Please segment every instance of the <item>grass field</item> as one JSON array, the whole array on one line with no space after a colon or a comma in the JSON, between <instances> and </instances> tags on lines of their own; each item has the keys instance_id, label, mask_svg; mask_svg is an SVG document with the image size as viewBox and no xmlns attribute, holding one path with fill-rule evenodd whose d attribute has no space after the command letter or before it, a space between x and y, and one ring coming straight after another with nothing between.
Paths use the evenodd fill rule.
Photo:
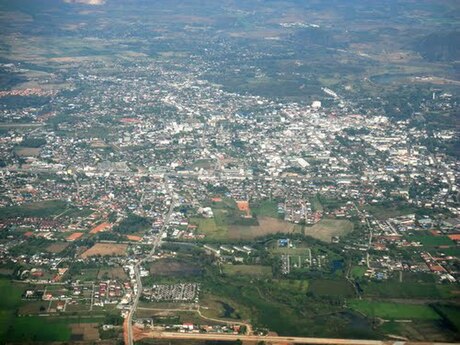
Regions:
<instances>
[{"instance_id":1,"label":"grass field","mask_svg":"<svg viewBox=\"0 0 460 345\"><path fill-rule=\"evenodd\" d=\"M269 217L276 218L278 217L278 202L271 200L264 200L255 204L251 204L251 208L252 212L259 216Z\"/></svg>"},{"instance_id":2,"label":"grass field","mask_svg":"<svg viewBox=\"0 0 460 345\"><path fill-rule=\"evenodd\" d=\"M207 219L203 218L192 218L190 221L191 224L196 224L198 227L198 231L202 234L204 234L207 238L212 239L226 239L227 235L227 227L223 225L218 226L214 218Z\"/></svg>"},{"instance_id":3,"label":"grass field","mask_svg":"<svg viewBox=\"0 0 460 345\"><path fill-rule=\"evenodd\" d=\"M258 219L259 225L255 226L230 226L228 232L228 238L236 240L241 239L247 240L254 239L258 237L262 237L270 234L283 233L289 234L290 233L301 233L301 227L297 225L289 223L279 219L267 217L259 217Z\"/></svg>"},{"instance_id":4,"label":"grass field","mask_svg":"<svg viewBox=\"0 0 460 345\"><path fill-rule=\"evenodd\" d=\"M59 253L61 252L69 246L69 243L67 242L57 242L50 244L46 249L48 252L53 253Z\"/></svg>"},{"instance_id":5,"label":"grass field","mask_svg":"<svg viewBox=\"0 0 460 345\"><path fill-rule=\"evenodd\" d=\"M355 297L355 292L352 286L348 281L344 280L335 280L321 279L311 280L308 291L316 295L321 296L344 297Z\"/></svg>"},{"instance_id":6,"label":"grass field","mask_svg":"<svg viewBox=\"0 0 460 345\"><path fill-rule=\"evenodd\" d=\"M353 230L353 223L347 220L328 219L324 219L316 224L310 227L305 227L305 234L314 238L327 242L331 241L332 236L343 236L349 233Z\"/></svg>"},{"instance_id":7,"label":"grass field","mask_svg":"<svg viewBox=\"0 0 460 345\"><path fill-rule=\"evenodd\" d=\"M388 281L383 283L375 282L371 282L361 285L364 291L365 296L379 298L400 298L427 299L448 298L453 297L452 291L452 287L448 285L441 285L433 283L407 282L408 281L400 283L392 281Z\"/></svg>"},{"instance_id":8,"label":"grass field","mask_svg":"<svg viewBox=\"0 0 460 345\"><path fill-rule=\"evenodd\" d=\"M281 289L286 290L294 290L294 291L306 294L308 291L309 286L309 282L306 280L281 279L280 279L274 281L276 286Z\"/></svg>"},{"instance_id":9,"label":"grass field","mask_svg":"<svg viewBox=\"0 0 460 345\"><path fill-rule=\"evenodd\" d=\"M262 278L267 278L272 277L272 269L270 266L252 265L236 265L226 264L222 266L222 268L224 273L230 275L230 276L235 275L248 275L253 277Z\"/></svg>"},{"instance_id":10,"label":"grass field","mask_svg":"<svg viewBox=\"0 0 460 345\"><path fill-rule=\"evenodd\" d=\"M411 242L419 242L425 247L450 246L455 246L455 242L446 236L419 235L421 236L415 235L417 236L406 236L406 239Z\"/></svg>"},{"instance_id":11,"label":"grass field","mask_svg":"<svg viewBox=\"0 0 460 345\"><path fill-rule=\"evenodd\" d=\"M398 303L385 302L362 300L351 300L347 302L349 307L370 317L379 317L384 319L397 320L409 320L413 319L434 320L440 319L440 315L429 306L425 305L404 304Z\"/></svg>"},{"instance_id":12,"label":"grass field","mask_svg":"<svg viewBox=\"0 0 460 345\"><path fill-rule=\"evenodd\" d=\"M373 215L380 220L384 220L388 218L392 218L415 213L416 209L410 206L406 205L402 205L391 207L384 205L368 205L364 208Z\"/></svg>"},{"instance_id":13,"label":"grass field","mask_svg":"<svg viewBox=\"0 0 460 345\"><path fill-rule=\"evenodd\" d=\"M452 326L456 328L457 332L460 332L460 310L457 306L451 305L435 305L434 308L438 313L450 322Z\"/></svg>"},{"instance_id":14,"label":"grass field","mask_svg":"<svg viewBox=\"0 0 460 345\"><path fill-rule=\"evenodd\" d=\"M51 321L43 317L16 317L12 326L7 333L7 337L8 341L23 343L32 341L37 342L68 341L71 335L71 330L66 322L58 321Z\"/></svg>"},{"instance_id":15,"label":"grass field","mask_svg":"<svg viewBox=\"0 0 460 345\"><path fill-rule=\"evenodd\" d=\"M366 272L367 268L363 266L353 266L351 270L351 277L355 279L363 277L365 272Z\"/></svg>"},{"instance_id":16,"label":"grass field","mask_svg":"<svg viewBox=\"0 0 460 345\"><path fill-rule=\"evenodd\" d=\"M67 207L67 203L63 201L59 200L52 200L48 201L44 201L26 204L19 206L13 206L0 208L0 219L20 217L37 217L44 218L59 214L65 211Z\"/></svg>"}]
</instances>

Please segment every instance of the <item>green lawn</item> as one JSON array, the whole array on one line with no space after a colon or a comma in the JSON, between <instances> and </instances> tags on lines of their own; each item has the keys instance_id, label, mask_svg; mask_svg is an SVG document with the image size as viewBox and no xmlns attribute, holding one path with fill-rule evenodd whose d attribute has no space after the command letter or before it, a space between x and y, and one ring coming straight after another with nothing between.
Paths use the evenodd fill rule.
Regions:
<instances>
[{"instance_id":1,"label":"green lawn","mask_svg":"<svg viewBox=\"0 0 460 345\"><path fill-rule=\"evenodd\" d=\"M370 317L379 317L385 319L412 319L435 320L440 319L440 315L428 305L416 305L396 303L361 300L350 300L348 303L349 307Z\"/></svg>"}]
</instances>

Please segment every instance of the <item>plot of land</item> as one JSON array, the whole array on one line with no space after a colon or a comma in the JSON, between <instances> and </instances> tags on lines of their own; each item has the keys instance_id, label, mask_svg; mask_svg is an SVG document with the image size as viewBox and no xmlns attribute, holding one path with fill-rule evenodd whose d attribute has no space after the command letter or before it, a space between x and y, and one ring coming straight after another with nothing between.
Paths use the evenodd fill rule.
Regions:
<instances>
[{"instance_id":1,"label":"plot of land","mask_svg":"<svg viewBox=\"0 0 460 345\"><path fill-rule=\"evenodd\" d=\"M351 284L347 281L343 279L343 280L316 279L311 281L309 287L309 291L316 295L321 296L347 297L353 297L355 294L354 290Z\"/></svg>"},{"instance_id":2,"label":"plot of land","mask_svg":"<svg viewBox=\"0 0 460 345\"><path fill-rule=\"evenodd\" d=\"M55 242L47 247L47 251L53 253L59 253L61 252L69 246L69 243L63 242Z\"/></svg>"},{"instance_id":3,"label":"plot of land","mask_svg":"<svg viewBox=\"0 0 460 345\"><path fill-rule=\"evenodd\" d=\"M8 218L21 217L37 217L44 218L60 214L67 209L67 203L63 201L59 200L47 200L49 201L44 201L25 204L18 206L12 206L8 207L0 208L0 219Z\"/></svg>"},{"instance_id":4,"label":"plot of land","mask_svg":"<svg viewBox=\"0 0 460 345\"><path fill-rule=\"evenodd\" d=\"M187 276L198 275L202 273L202 269L196 265L189 263L177 261L169 260L161 260L155 262L151 264L150 268L150 272L155 275L168 276Z\"/></svg>"},{"instance_id":5,"label":"plot of land","mask_svg":"<svg viewBox=\"0 0 460 345\"><path fill-rule=\"evenodd\" d=\"M38 148L22 147L18 147L13 151L20 157L36 157L39 155L40 151L40 149Z\"/></svg>"},{"instance_id":6,"label":"plot of land","mask_svg":"<svg viewBox=\"0 0 460 345\"><path fill-rule=\"evenodd\" d=\"M258 218L259 225L255 226L230 226L228 229L228 239L252 239L263 236L271 234L280 233L300 233L301 229L300 227L290 223L275 218L263 217Z\"/></svg>"},{"instance_id":7,"label":"plot of land","mask_svg":"<svg viewBox=\"0 0 460 345\"><path fill-rule=\"evenodd\" d=\"M111 224L106 222L105 222L103 223L102 223L93 228L90 232L90 234L95 234L99 232L105 231L111 227Z\"/></svg>"},{"instance_id":8,"label":"plot of land","mask_svg":"<svg viewBox=\"0 0 460 345\"><path fill-rule=\"evenodd\" d=\"M420 319L433 320L440 319L440 315L435 312L429 305L419 305L395 303L373 301L361 300L353 300L348 303L351 308L365 314L370 317L378 317L386 319Z\"/></svg>"},{"instance_id":9,"label":"plot of land","mask_svg":"<svg viewBox=\"0 0 460 345\"><path fill-rule=\"evenodd\" d=\"M83 323L79 324L70 324L71 332L72 332L71 339L71 340L76 341L94 341L99 340L99 336L98 325L97 323Z\"/></svg>"},{"instance_id":10,"label":"plot of land","mask_svg":"<svg viewBox=\"0 0 460 345\"><path fill-rule=\"evenodd\" d=\"M68 241L74 241L78 239L84 235L84 233L80 232L76 232L71 234L65 239Z\"/></svg>"},{"instance_id":11,"label":"plot of land","mask_svg":"<svg viewBox=\"0 0 460 345\"><path fill-rule=\"evenodd\" d=\"M222 267L225 274L232 275L249 275L255 277L272 277L272 269L270 266L252 265L236 265L226 264Z\"/></svg>"},{"instance_id":12,"label":"plot of land","mask_svg":"<svg viewBox=\"0 0 460 345\"><path fill-rule=\"evenodd\" d=\"M310 227L305 227L305 235L307 235L326 242L330 242L333 235L334 236L343 236L349 233L353 230L353 225L349 220L324 219L316 224Z\"/></svg>"},{"instance_id":13,"label":"plot of land","mask_svg":"<svg viewBox=\"0 0 460 345\"><path fill-rule=\"evenodd\" d=\"M101 280L109 279L114 280L112 279L119 280L124 280L128 277L127 276L124 270L120 267L116 267L112 268L101 268L98 273L97 278Z\"/></svg>"},{"instance_id":14,"label":"plot of land","mask_svg":"<svg viewBox=\"0 0 460 345\"><path fill-rule=\"evenodd\" d=\"M84 252L80 257L85 258L98 255L103 256L125 256L127 255L126 251L128 246L127 244L105 243L96 243L94 246Z\"/></svg>"}]
</instances>

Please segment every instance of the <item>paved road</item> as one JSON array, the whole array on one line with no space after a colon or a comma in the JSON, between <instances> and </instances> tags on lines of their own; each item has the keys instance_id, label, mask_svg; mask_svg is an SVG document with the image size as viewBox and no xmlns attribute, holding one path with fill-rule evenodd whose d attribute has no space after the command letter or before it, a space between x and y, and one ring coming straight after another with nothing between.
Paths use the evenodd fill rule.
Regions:
<instances>
[{"instance_id":1,"label":"paved road","mask_svg":"<svg viewBox=\"0 0 460 345\"><path fill-rule=\"evenodd\" d=\"M203 334L183 333L161 332L153 332L145 333L146 338L178 339L218 340L236 340L257 342L261 341L279 343L308 344L325 345L423 345L448 345L448 343L423 342L397 341L364 340L350 339L313 338L307 337L297 337L275 336L260 336L238 335L216 334Z\"/></svg>"},{"instance_id":2,"label":"paved road","mask_svg":"<svg viewBox=\"0 0 460 345\"><path fill-rule=\"evenodd\" d=\"M168 212L165 216L163 225L158 234L153 244L151 251L142 259L136 264L134 268L137 285L137 293L134 297L132 306L126 320L127 326L127 335L126 339L127 345L133 345L133 338L132 317L136 310L143 289L141 280L140 276L139 267L146 261L152 257L155 253L161 241L161 239L165 231L171 215L173 211L176 199L172 196L171 200L171 204ZM166 188L171 196L174 192L169 190L168 184L168 180L165 179Z\"/></svg>"}]
</instances>

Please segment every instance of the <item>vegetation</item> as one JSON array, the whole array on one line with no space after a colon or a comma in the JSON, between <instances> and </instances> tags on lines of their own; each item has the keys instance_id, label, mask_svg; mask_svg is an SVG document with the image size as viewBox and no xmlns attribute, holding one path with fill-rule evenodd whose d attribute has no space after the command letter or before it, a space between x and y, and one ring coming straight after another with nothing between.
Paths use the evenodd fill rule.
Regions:
<instances>
[{"instance_id":1,"label":"vegetation","mask_svg":"<svg viewBox=\"0 0 460 345\"><path fill-rule=\"evenodd\" d=\"M114 227L113 231L123 234L131 234L136 233L140 231L148 229L151 225L151 221L148 219L129 212L127 219L126 217L118 226Z\"/></svg>"},{"instance_id":2,"label":"vegetation","mask_svg":"<svg viewBox=\"0 0 460 345\"><path fill-rule=\"evenodd\" d=\"M441 319L434 309L427 305L422 305L408 304L384 302L364 300L351 300L347 302L349 307L370 317L377 317L394 320L395 319L423 319L432 320Z\"/></svg>"}]
</instances>

